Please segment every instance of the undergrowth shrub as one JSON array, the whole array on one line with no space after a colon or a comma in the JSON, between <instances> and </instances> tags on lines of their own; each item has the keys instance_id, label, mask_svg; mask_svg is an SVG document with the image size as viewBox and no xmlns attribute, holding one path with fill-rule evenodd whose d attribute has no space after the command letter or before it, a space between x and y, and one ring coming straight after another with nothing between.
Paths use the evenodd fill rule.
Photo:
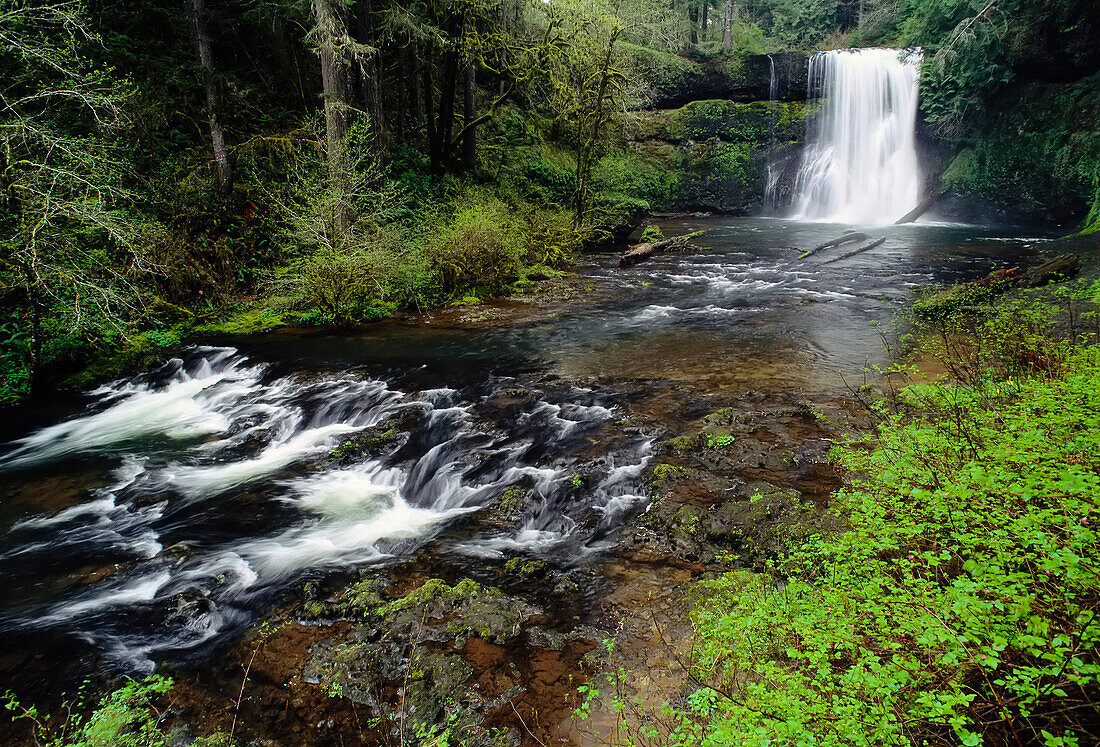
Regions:
<instances>
[{"instance_id":1,"label":"undergrowth shrub","mask_svg":"<svg viewBox=\"0 0 1100 747\"><path fill-rule=\"evenodd\" d=\"M67 717L59 720L40 713L35 706L22 704L11 690L5 693L1 701L13 720L28 722L33 743L41 747L161 747L168 744L168 735L163 722L166 712L160 701L173 685L172 680L159 674L140 681L132 680L105 696L89 714L85 715L80 703L70 704ZM215 742L200 740L205 745Z\"/></svg>"},{"instance_id":2,"label":"undergrowth shrub","mask_svg":"<svg viewBox=\"0 0 1100 747\"><path fill-rule=\"evenodd\" d=\"M495 293L518 276L524 253L523 241L516 231L513 214L506 204L498 199L475 192L462 198L455 204L453 214L438 224L432 231L427 241L428 255L436 268L446 289L484 288Z\"/></svg>"}]
</instances>

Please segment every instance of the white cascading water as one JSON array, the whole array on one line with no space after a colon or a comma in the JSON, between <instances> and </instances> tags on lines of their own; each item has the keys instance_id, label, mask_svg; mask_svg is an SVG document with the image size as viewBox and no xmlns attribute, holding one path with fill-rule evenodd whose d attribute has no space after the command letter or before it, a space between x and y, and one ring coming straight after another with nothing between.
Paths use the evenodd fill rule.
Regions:
<instances>
[{"instance_id":1,"label":"white cascading water","mask_svg":"<svg viewBox=\"0 0 1100 747\"><path fill-rule=\"evenodd\" d=\"M922 180L915 147L915 137L921 56L920 50L872 48L821 52L812 56L809 63L809 97L821 99L823 108L796 176L793 218L827 221L865 225L892 224L919 203Z\"/></svg>"},{"instance_id":2,"label":"white cascading water","mask_svg":"<svg viewBox=\"0 0 1100 747\"><path fill-rule=\"evenodd\" d=\"M264 598L305 572L374 564L402 554L438 535L445 525L491 508L511 486L528 490L531 498L516 526L491 524L451 546L454 551L481 558L520 554L575 559L606 548L611 530L646 500L642 476L652 452L650 438L637 435L621 440L602 457L582 463L574 454L617 419L604 394L575 386L511 391L517 381L498 377L465 392L446 388L407 392L354 372L277 374L230 348L196 348L150 375L96 389L89 411L0 447L0 473L46 467L89 456L118 462L104 485L82 494L74 505L23 518L0 530L0 581L56 567L59 594L34 598L20 609L0 607L0 633L59 629L89 641L119 666L147 672L161 655L195 649L218 635L247 625ZM400 422L377 452L353 452L337 463L330 457L337 445L389 418ZM103 577L86 583L64 571L89 565L107 567ZM575 482L582 471L588 481L582 491ZM507 399L496 410L489 407L494 397Z\"/></svg>"}]
</instances>

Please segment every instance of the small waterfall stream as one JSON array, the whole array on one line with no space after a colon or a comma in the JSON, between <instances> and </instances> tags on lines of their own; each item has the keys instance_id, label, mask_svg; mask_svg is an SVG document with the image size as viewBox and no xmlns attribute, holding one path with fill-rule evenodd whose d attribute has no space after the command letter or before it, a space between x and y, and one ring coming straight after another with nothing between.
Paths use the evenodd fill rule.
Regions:
<instances>
[{"instance_id":1,"label":"small waterfall stream","mask_svg":"<svg viewBox=\"0 0 1100 747\"><path fill-rule=\"evenodd\" d=\"M809 98L822 100L822 112L813 128L796 177L793 218L871 225L892 223L919 203L922 180L915 147L915 136L921 55L919 50L872 48L821 52L812 56L809 63Z\"/></svg>"},{"instance_id":2,"label":"small waterfall stream","mask_svg":"<svg viewBox=\"0 0 1100 747\"><path fill-rule=\"evenodd\" d=\"M778 184L782 169L775 158L778 111L776 106L778 86L774 57L767 55L769 66L769 107L768 118L769 124L768 157L766 180L765 198L764 203L768 210L775 210L778 206Z\"/></svg>"}]
</instances>

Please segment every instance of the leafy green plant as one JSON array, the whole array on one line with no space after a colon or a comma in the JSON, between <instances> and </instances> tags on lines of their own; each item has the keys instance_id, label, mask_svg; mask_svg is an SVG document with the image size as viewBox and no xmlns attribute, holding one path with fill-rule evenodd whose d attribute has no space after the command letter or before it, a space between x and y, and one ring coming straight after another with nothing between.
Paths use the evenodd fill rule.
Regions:
<instances>
[{"instance_id":1,"label":"leafy green plant","mask_svg":"<svg viewBox=\"0 0 1100 747\"><path fill-rule=\"evenodd\" d=\"M167 744L167 735L163 727L163 719L167 710L157 704L172 687L172 679L159 675L154 675L142 680L132 680L105 696L91 713L85 717L79 704L69 710L69 715L64 720L52 720L49 715L40 713L35 706L22 704L10 689L0 699L13 720L30 722L33 741L39 747L161 747Z\"/></svg>"},{"instance_id":2,"label":"leafy green plant","mask_svg":"<svg viewBox=\"0 0 1100 747\"><path fill-rule=\"evenodd\" d=\"M834 459L848 471L851 484L833 499L847 529L810 537L763 576L737 571L700 584L701 600L692 617L701 644L690 675L711 689L677 710L671 743L760 745L791 744L1084 744L1090 732L1089 717L1100 694L1099 566L1095 562L1100 499L1100 349L1042 337L1052 311L1033 299L1022 299L969 329L975 333L951 350L968 352L950 380L903 387L883 416L871 449L862 439L836 450ZM1057 356L1057 365L1027 365L1020 354Z\"/></svg>"},{"instance_id":3,"label":"leafy green plant","mask_svg":"<svg viewBox=\"0 0 1100 747\"><path fill-rule=\"evenodd\" d=\"M711 433L706 433L706 441L707 447L712 449L727 448L736 443L736 437L732 435L719 435Z\"/></svg>"}]
</instances>

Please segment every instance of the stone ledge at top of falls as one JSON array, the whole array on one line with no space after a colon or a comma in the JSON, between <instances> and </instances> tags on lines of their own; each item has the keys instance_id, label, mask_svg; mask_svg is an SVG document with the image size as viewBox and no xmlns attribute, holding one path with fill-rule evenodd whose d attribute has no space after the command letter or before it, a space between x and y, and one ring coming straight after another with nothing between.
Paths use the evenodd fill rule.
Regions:
<instances>
[{"instance_id":1,"label":"stone ledge at top of falls","mask_svg":"<svg viewBox=\"0 0 1100 747\"><path fill-rule=\"evenodd\" d=\"M628 44L623 47L633 58L634 65L641 71L648 84L650 95L642 108L651 109L676 108L695 101L709 99L726 99L738 102L768 101L770 97L772 64L776 75L776 99L780 101L800 101L806 98L808 62L808 55L795 53L777 53L770 55L754 55L743 58L718 56L702 61L695 61L677 55Z\"/></svg>"}]
</instances>

